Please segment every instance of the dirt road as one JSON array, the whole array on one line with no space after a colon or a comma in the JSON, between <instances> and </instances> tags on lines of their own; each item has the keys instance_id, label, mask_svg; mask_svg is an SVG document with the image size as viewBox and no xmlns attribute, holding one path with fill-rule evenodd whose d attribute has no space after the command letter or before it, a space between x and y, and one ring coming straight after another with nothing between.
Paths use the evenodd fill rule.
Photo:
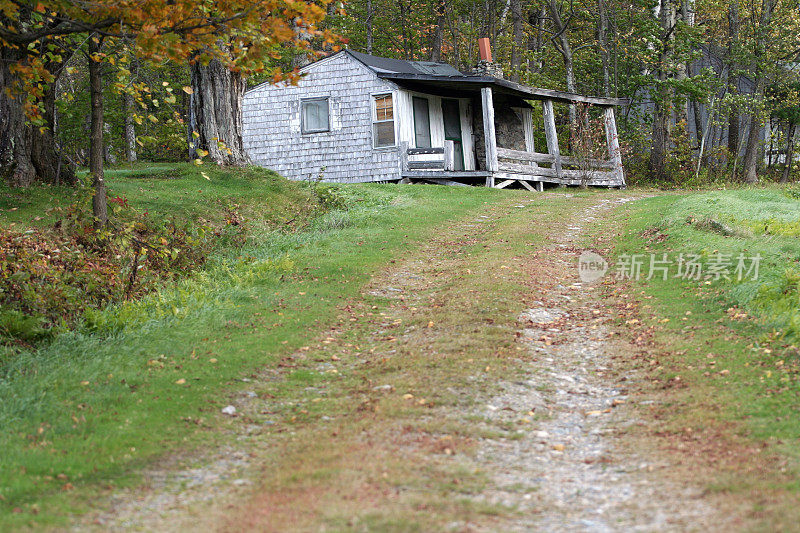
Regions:
<instances>
[{"instance_id":1,"label":"dirt road","mask_svg":"<svg viewBox=\"0 0 800 533\"><path fill-rule=\"evenodd\" d=\"M560 192L505 198L466 220L454 221L420 250L411 250L375 276L360 298L342 307L339 326L316 335L315 340L280 366L247 377L230 399L238 414L223 426L222 444L214 449L168 458L148 472L144 485L112 495L105 510L80 523L102 529L272 531L652 531L725 530L736 518L721 512L696 480L676 481L676 460L627 435L631 425L651 423L635 395L637 379L621 363L630 347L615 328L613 308L599 284L583 284L578 277L577 258L583 248L608 246L616 228L612 215L634 198L623 192L565 194Z\"/></svg>"}]
</instances>

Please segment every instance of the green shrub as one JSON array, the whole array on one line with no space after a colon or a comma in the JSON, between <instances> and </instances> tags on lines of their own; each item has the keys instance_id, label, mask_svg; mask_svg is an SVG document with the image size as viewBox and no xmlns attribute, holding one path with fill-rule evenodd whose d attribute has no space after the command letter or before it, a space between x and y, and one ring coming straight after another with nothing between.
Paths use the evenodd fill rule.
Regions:
<instances>
[{"instance_id":1,"label":"green shrub","mask_svg":"<svg viewBox=\"0 0 800 533\"><path fill-rule=\"evenodd\" d=\"M95 233L86 210L77 204L70 207L52 229L29 230L22 233L0 228L0 343L32 345L78 323L87 311L101 309L109 304L137 298L153 290L160 281L185 275L205 263L210 247L205 230L200 227L181 226L174 220L160 221L132 210L124 198L110 198L110 204L116 215L105 230Z\"/></svg>"}]
</instances>

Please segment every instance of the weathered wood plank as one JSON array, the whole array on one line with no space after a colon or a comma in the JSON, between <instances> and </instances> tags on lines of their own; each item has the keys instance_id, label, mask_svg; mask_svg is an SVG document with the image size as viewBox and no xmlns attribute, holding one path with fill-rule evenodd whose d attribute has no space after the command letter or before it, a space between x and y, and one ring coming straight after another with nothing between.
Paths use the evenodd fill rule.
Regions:
<instances>
[{"instance_id":1,"label":"weathered wood plank","mask_svg":"<svg viewBox=\"0 0 800 533\"><path fill-rule=\"evenodd\" d=\"M483 119L486 159L486 169L492 173L498 170L498 162L496 136L495 128L492 89L484 86L481 90L482 101Z\"/></svg>"},{"instance_id":2,"label":"weathered wood plank","mask_svg":"<svg viewBox=\"0 0 800 533\"><path fill-rule=\"evenodd\" d=\"M529 184L528 181L524 180L517 180L523 187L530 191L535 191L534 187Z\"/></svg>"},{"instance_id":3,"label":"weathered wood plank","mask_svg":"<svg viewBox=\"0 0 800 533\"><path fill-rule=\"evenodd\" d=\"M425 178L421 181L426 181L431 183L443 185L456 186L469 187L469 184L459 182L447 179L439 178Z\"/></svg>"},{"instance_id":4,"label":"weathered wood plank","mask_svg":"<svg viewBox=\"0 0 800 533\"><path fill-rule=\"evenodd\" d=\"M553 155L533 152L527 152L497 147L498 158L514 159L539 163L553 163L555 159Z\"/></svg>"},{"instance_id":5,"label":"weathered wood plank","mask_svg":"<svg viewBox=\"0 0 800 533\"><path fill-rule=\"evenodd\" d=\"M428 147L426 148L407 148L407 155L426 155L445 154L445 148L441 147Z\"/></svg>"},{"instance_id":6,"label":"weathered wood plank","mask_svg":"<svg viewBox=\"0 0 800 533\"><path fill-rule=\"evenodd\" d=\"M549 154L545 154L512 150L498 147L498 157L502 159L511 159L539 163L555 163L555 156ZM610 169L614 169L614 162L598 159L589 159L584 162L574 157L561 155L561 160L562 166L579 166L586 163L593 167Z\"/></svg>"},{"instance_id":7,"label":"weathered wood plank","mask_svg":"<svg viewBox=\"0 0 800 533\"><path fill-rule=\"evenodd\" d=\"M525 176L537 177L577 179L579 184L581 177L587 174L589 178L589 185L594 185L594 180L605 180L614 182L618 181L616 173L612 171L592 170L587 171L567 169L560 172L553 168L535 167L528 165L517 164L505 162L500 162L500 173L518 174Z\"/></svg>"},{"instance_id":8,"label":"weathered wood plank","mask_svg":"<svg viewBox=\"0 0 800 533\"><path fill-rule=\"evenodd\" d=\"M599 159L588 159L584 161L574 157L568 156L562 156L561 158L562 166L566 165L569 166L575 166L579 167L587 164L591 169L613 169L614 165L613 162Z\"/></svg>"},{"instance_id":9,"label":"weathered wood plank","mask_svg":"<svg viewBox=\"0 0 800 533\"><path fill-rule=\"evenodd\" d=\"M506 187L516 181L518 181L515 179L507 179L495 185L495 188L500 189L502 189Z\"/></svg>"},{"instance_id":10,"label":"weathered wood plank","mask_svg":"<svg viewBox=\"0 0 800 533\"><path fill-rule=\"evenodd\" d=\"M450 140L445 140L444 145L443 151L444 157L444 170L449 171L454 170L455 166L454 162L455 158L454 142Z\"/></svg>"},{"instance_id":11,"label":"weathered wood plank","mask_svg":"<svg viewBox=\"0 0 800 533\"><path fill-rule=\"evenodd\" d=\"M613 164L613 168L617 179L623 187L626 185L617 130L616 125L614 107L609 107L605 109L605 126L607 143L610 159Z\"/></svg>"},{"instance_id":12,"label":"weathered wood plank","mask_svg":"<svg viewBox=\"0 0 800 533\"><path fill-rule=\"evenodd\" d=\"M540 174L544 171L554 170L541 167L535 167L531 165L507 162L505 161L499 161L499 172L507 172L521 174L526 174L535 175ZM553 172L554 176L555 172Z\"/></svg>"},{"instance_id":13,"label":"weathered wood plank","mask_svg":"<svg viewBox=\"0 0 800 533\"><path fill-rule=\"evenodd\" d=\"M432 160L428 161L408 161L408 169L411 170L429 169L436 170L445 170L445 162L442 160Z\"/></svg>"},{"instance_id":14,"label":"weathered wood plank","mask_svg":"<svg viewBox=\"0 0 800 533\"><path fill-rule=\"evenodd\" d=\"M415 179L417 178L421 178L462 179L473 178L471 179L482 180L490 176L490 173L483 171L418 171L407 170L402 173L402 177Z\"/></svg>"},{"instance_id":15,"label":"weathered wood plank","mask_svg":"<svg viewBox=\"0 0 800 533\"><path fill-rule=\"evenodd\" d=\"M553 167L558 177L562 177L562 169L560 152L556 127L552 100L543 100L543 114L548 153L554 157Z\"/></svg>"},{"instance_id":16,"label":"weathered wood plank","mask_svg":"<svg viewBox=\"0 0 800 533\"><path fill-rule=\"evenodd\" d=\"M399 150L400 166L401 173L408 169L408 150L409 142L401 142L399 146Z\"/></svg>"}]
</instances>

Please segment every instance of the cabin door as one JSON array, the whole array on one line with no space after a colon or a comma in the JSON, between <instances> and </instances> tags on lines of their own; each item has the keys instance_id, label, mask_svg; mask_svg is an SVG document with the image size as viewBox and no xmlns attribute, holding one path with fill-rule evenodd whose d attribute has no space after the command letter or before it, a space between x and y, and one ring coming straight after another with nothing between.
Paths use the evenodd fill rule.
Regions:
<instances>
[{"instance_id":1,"label":"cabin door","mask_svg":"<svg viewBox=\"0 0 800 533\"><path fill-rule=\"evenodd\" d=\"M415 144L415 148L429 148L432 146L431 141L431 127L429 103L428 98L417 97L413 97L413 112L414 122Z\"/></svg>"},{"instance_id":2,"label":"cabin door","mask_svg":"<svg viewBox=\"0 0 800 533\"><path fill-rule=\"evenodd\" d=\"M461 129L461 122L459 101L454 99L442 99L442 105L445 139L454 142L454 170L459 171L464 171L464 156Z\"/></svg>"}]
</instances>

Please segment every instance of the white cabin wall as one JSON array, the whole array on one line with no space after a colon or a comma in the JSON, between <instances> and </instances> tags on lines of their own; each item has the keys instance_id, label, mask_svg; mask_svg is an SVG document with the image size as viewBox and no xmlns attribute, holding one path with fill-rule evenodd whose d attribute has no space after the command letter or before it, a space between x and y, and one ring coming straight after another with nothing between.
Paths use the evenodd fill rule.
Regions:
<instances>
[{"instance_id":1,"label":"white cabin wall","mask_svg":"<svg viewBox=\"0 0 800 533\"><path fill-rule=\"evenodd\" d=\"M412 101L413 93L407 90L399 89L396 93L396 103L395 108L399 125L399 136L398 143L407 142L410 147L415 147L415 140L413 118L413 106Z\"/></svg>"},{"instance_id":2,"label":"white cabin wall","mask_svg":"<svg viewBox=\"0 0 800 533\"><path fill-rule=\"evenodd\" d=\"M375 73L346 53L342 52L302 69L305 75L296 86L263 84L248 91L243 100L244 140L245 149L254 163L274 170L290 179L301 180L314 179L321 175L325 181L340 182L386 181L399 179L399 155L396 147L373 148L372 118L373 114L372 94L396 93L398 86L388 81L379 79ZM329 97L330 131L305 135L301 133L300 110L301 98Z\"/></svg>"}]
</instances>

